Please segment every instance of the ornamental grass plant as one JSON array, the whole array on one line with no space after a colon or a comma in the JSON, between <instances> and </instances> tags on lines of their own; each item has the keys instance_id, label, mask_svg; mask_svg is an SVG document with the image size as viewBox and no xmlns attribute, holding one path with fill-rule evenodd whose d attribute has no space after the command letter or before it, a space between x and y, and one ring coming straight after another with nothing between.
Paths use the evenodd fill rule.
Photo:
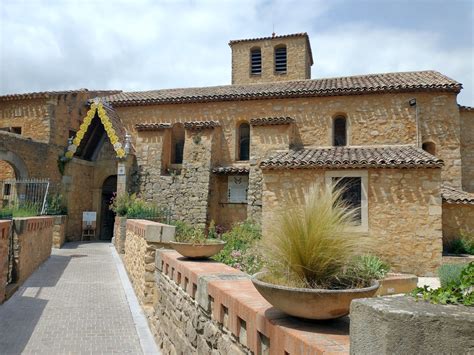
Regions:
<instances>
[{"instance_id":1,"label":"ornamental grass plant","mask_svg":"<svg viewBox=\"0 0 474 355\"><path fill-rule=\"evenodd\" d=\"M266 262L267 272L262 281L285 286L305 288L342 289L365 287L370 285L371 280L381 275L375 275L377 270L386 265L371 265L372 260L362 258L373 248L368 238L362 234L355 232L357 211L342 200L343 186L333 188L314 186L306 194L303 203L292 201L278 212L277 218L271 230L263 239L263 252Z\"/></svg>"}]
</instances>

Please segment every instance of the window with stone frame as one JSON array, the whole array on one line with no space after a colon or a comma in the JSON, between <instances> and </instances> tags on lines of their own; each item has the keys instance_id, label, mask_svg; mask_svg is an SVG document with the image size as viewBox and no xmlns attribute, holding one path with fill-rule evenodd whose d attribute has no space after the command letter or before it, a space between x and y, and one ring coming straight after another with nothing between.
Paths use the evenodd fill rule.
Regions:
<instances>
[{"instance_id":1,"label":"window with stone frame","mask_svg":"<svg viewBox=\"0 0 474 355\"><path fill-rule=\"evenodd\" d=\"M355 228L359 231L368 231L368 197L367 193L368 189L368 171L357 171L351 172L343 171L328 171L325 173L326 181L326 186L331 187L342 188L343 190L341 197L346 204L351 208L355 209L355 220L357 227Z\"/></svg>"},{"instance_id":2,"label":"window with stone frame","mask_svg":"<svg viewBox=\"0 0 474 355\"><path fill-rule=\"evenodd\" d=\"M347 121L346 117L342 116L338 116L334 118L333 123L333 146L346 146L347 144Z\"/></svg>"},{"instance_id":3,"label":"window with stone frame","mask_svg":"<svg viewBox=\"0 0 474 355\"><path fill-rule=\"evenodd\" d=\"M184 150L185 140L185 133L184 126L180 123L176 123L178 124L173 125L171 135L171 164L178 164L178 165L183 163Z\"/></svg>"},{"instance_id":4,"label":"window with stone frame","mask_svg":"<svg viewBox=\"0 0 474 355\"><path fill-rule=\"evenodd\" d=\"M244 161L248 161L250 157L250 125L246 122L244 122L239 125L238 130L238 143L237 160Z\"/></svg>"}]
</instances>

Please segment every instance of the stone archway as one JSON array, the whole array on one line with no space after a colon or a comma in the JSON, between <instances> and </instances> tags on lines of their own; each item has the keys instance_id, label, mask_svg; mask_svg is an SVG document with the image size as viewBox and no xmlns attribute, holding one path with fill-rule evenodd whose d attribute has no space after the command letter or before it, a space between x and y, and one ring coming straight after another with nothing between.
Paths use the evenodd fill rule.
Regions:
<instances>
[{"instance_id":1,"label":"stone archway","mask_svg":"<svg viewBox=\"0 0 474 355\"><path fill-rule=\"evenodd\" d=\"M24 179L28 178L28 170L25 163L24 163L23 159L16 154L10 151L6 151L0 150L0 161L4 161L8 163L13 169L15 176L16 179Z\"/></svg>"}]
</instances>

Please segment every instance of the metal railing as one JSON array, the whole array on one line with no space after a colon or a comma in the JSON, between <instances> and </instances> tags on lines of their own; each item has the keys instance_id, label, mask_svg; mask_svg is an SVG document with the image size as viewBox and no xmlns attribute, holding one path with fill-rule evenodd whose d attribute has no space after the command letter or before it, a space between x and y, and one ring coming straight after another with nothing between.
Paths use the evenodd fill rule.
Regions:
<instances>
[{"instance_id":1,"label":"metal railing","mask_svg":"<svg viewBox=\"0 0 474 355\"><path fill-rule=\"evenodd\" d=\"M10 179L6 180L0 180L0 210L7 210L10 208L35 208L39 214L44 214L45 212L48 193L50 189L50 183L49 179Z\"/></svg>"}]
</instances>

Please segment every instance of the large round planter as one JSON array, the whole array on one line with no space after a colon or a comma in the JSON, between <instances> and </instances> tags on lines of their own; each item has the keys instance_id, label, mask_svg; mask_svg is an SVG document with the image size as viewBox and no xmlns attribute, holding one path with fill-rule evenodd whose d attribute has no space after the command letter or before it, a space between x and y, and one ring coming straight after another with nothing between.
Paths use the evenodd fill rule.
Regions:
<instances>
[{"instance_id":1,"label":"large round planter","mask_svg":"<svg viewBox=\"0 0 474 355\"><path fill-rule=\"evenodd\" d=\"M177 242L170 242L171 247L185 257L189 258L198 259L208 258L220 252L224 247L226 243L225 241L213 241L213 242L202 244L185 243Z\"/></svg>"},{"instance_id":2,"label":"large round planter","mask_svg":"<svg viewBox=\"0 0 474 355\"><path fill-rule=\"evenodd\" d=\"M265 272L260 272L252 276L252 282L260 294L274 307L292 316L309 319L320 320L333 319L345 316L349 313L351 301L358 298L366 298L373 297L379 287L379 282L374 280L370 287L355 289L335 290L319 289L294 288L277 285L261 281L261 277L264 276Z\"/></svg>"}]
</instances>

